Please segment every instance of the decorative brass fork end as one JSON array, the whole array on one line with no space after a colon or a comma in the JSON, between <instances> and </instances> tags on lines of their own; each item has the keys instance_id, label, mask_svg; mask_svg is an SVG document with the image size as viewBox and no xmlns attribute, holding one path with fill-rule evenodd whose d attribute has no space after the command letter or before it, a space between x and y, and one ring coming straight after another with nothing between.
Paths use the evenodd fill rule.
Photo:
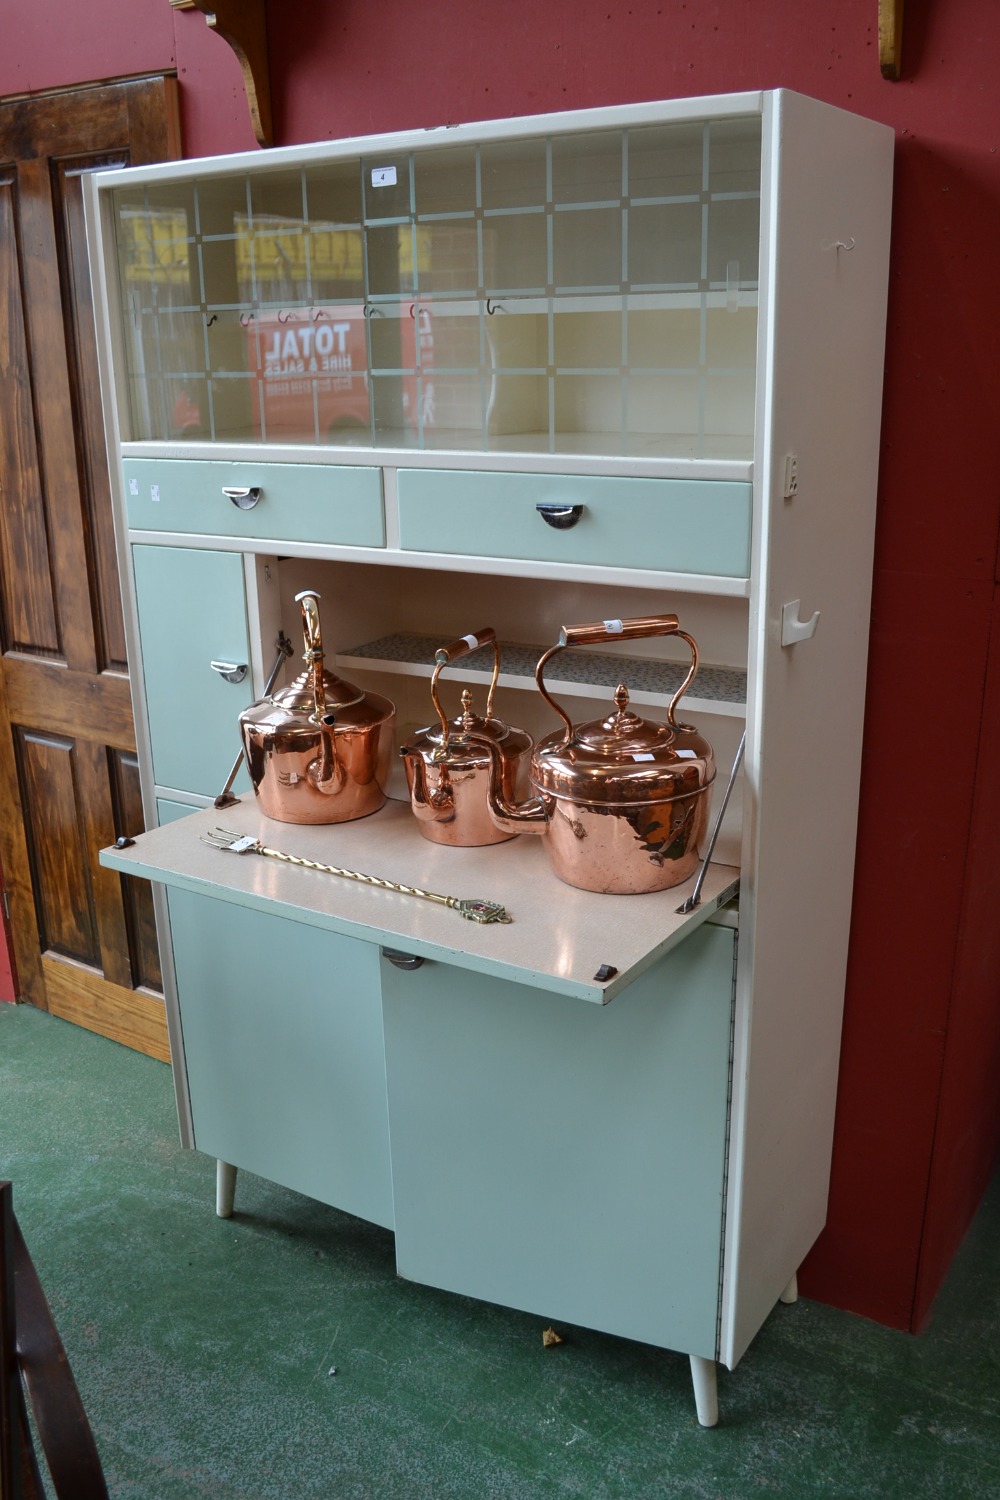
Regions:
<instances>
[{"instance_id":1,"label":"decorative brass fork end","mask_svg":"<svg viewBox=\"0 0 1000 1500\"><path fill-rule=\"evenodd\" d=\"M251 853L276 859L294 865L440 904L455 910L465 919L482 924L498 923L509 924L513 919L502 904L476 899L464 899L440 894L409 886L371 875L317 862L266 846L256 838L220 828L216 828L201 836L201 841L212 847L239 854Z\"/></svg>"}]
</instances>

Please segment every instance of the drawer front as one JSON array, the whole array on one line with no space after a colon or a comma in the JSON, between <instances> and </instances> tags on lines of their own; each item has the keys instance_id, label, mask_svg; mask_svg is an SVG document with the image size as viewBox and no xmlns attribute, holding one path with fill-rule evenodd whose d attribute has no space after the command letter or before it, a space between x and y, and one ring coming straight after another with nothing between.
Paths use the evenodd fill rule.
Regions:
<instances>
[{"instance_id":1,"label":"drawer front","mask_svg":"<svg viewBox=\"0 0 1000 1500\"><path fill-rule=\"evenodd\" d=\"M154 780L158 785L204 796L214 796L225 782L240 748L238 714L254 698L250 673L240 683L231 683L210 666L213 659L243 664L250 661L242 559L238 553L141 545L133 547L133 566ZM243 767L236 783L237 794L250 790L250 782Z\"/></svg>"},{"instance_id":2,"label":"drawer front","mask_svg":"<svg viewBox=\"0 0 1000 1500\"><path fill-rule=\"evenodd\" d=\"M451 553L745 578L749 573L751 486L745 482L422 470L400 470L397 477L401 546L412 551ZM553 528L535 508L541 504L558 508L581 506L579 519L567 529Z\"/></svg>"},{"instance_id":3,"label":"drawer front","mask_svg":"<svg viewBox=\"0 0 1000 1500\"><path fill-rule=\"evenodd\" d=\"M186 460L124 459L123 467L128 523L134 529L336 545L383 547L385 543L381 474L379 468L218 462ZM259 489L259 498L251 508L243 509L222 492L227 488Z\"/></svg>"}]
</instances>

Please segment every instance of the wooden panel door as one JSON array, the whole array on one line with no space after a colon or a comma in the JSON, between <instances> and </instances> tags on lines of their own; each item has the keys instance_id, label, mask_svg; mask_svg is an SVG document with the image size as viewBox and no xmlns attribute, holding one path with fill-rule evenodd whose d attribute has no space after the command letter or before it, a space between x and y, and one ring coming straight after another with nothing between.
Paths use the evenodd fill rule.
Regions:
<instances>
[{"instance_id":1,"label":"wooden panel door","mask_svg":"<svg viewBox=\"0 0 1000 1500\"><path fill-rule=\"evenodd\" d=\"M124 882L98 865L97 849L143 827L100 400L80 177L93 169L159 160L179 155L175 79L153 78L0 103L0 709L0 852L9 904L20 998L159 1057L169 1056L149 887Z\"/></svg>"}]
</instances>

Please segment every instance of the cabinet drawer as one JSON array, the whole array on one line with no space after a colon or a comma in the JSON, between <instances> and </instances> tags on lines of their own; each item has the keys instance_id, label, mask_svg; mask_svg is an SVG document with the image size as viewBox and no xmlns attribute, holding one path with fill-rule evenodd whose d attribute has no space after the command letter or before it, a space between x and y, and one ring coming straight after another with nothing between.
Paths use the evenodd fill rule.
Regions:
<instances>
[{"instance_id":1,"label":"cabinet drawer","mask_svg":"<svg viewBox=\"0 0 1000 1500\"><path fill-rule=\"evenodd\" d=\"M184 460L124 459L123 468L128 525L135 529L371 547L385 546L381 477L379 468L302 465L282 465ZM227 488L260 489L259 499L250 509L242 509L222 492Z\"/></svg>"},{"instance_id":2,"label":"cabinet drawer","mask_svg":"<svg viewBox=\"0 0 1000 1500\"><path fill-rule=\"evenodd\" d=\"M747 482L424 470L401 470L397 477L401 546L413 551L452 553L745 578L749 571L751 488ZM535 508L541 504L562 508L581 506L579 518L569 529L555 529Z\"/></svg>"}]
</instances>

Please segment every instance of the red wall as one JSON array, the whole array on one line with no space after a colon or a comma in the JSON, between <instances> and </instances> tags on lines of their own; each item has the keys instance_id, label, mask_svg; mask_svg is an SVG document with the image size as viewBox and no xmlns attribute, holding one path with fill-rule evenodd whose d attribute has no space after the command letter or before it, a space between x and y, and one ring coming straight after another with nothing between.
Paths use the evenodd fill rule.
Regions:
<instances>
[{"instance_id":1,"label":"red wall","mask_svg":"<svg viewBox=\"0 0 1000 1500\"><path fill-rule=\"evenodd\" d=\"M919 1325L992 1169L1000 1140L1000 924L995 915L1000 846L1000 616L997 593L1000 498L992 449L998 389L997 246L1000 242L1000 122L997 105L1000 9L995 0L907 0L902 81L883 81L878 67L876 0L805 4L798 0L547 0L445 0L403 7L397 0L324 0L302 7L267 0L276 144L572 107L777 86L793 88L892 124L898 147L864 787L830 1220L800 1279L805 1292L902 1327ZM36 0L5 19L0 95L173 67L180 77L186 154L199 155L254 146L235 58L196 11L173 11L166 0Z\"/></svg>"}]
</instances>

